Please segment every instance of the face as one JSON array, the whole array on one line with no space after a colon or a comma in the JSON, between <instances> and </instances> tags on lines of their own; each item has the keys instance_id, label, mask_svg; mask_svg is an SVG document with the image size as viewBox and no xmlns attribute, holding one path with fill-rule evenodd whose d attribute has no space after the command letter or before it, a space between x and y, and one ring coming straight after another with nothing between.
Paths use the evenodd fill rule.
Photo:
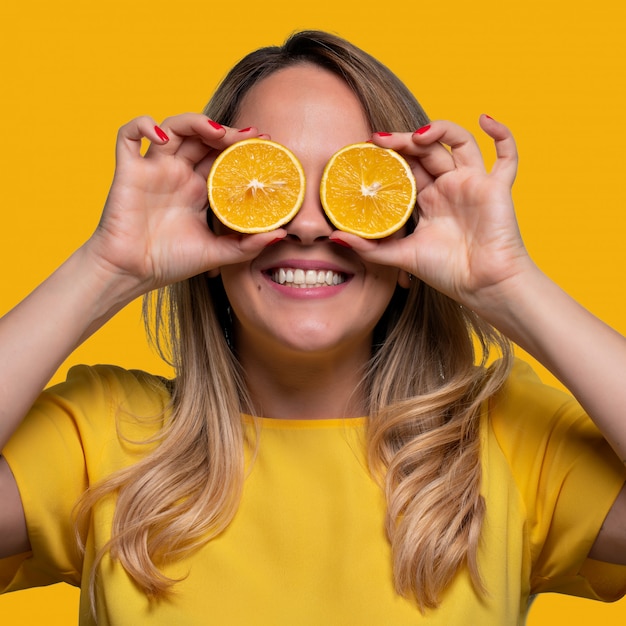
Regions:
<instances>
[{"instance_id":1,"label":"face","mask_svg":"<svg viewBox=\"0 0 626 626\"><path fill-rule=\"evenodd\" d=\"M283 241L267 247L254 261L221 267L222 279L234 314L237 348L243 360L250 351L275 355L286 353L304 358L312 356L334 358L355 351L369 357L373 329L385 310L396 287L398 269L364 262L356 253L328 240L334 228L326 219L319 198L319 186L324 167L334 153L345 145L368 140L371 132L360 103L347 85L337 76L313 65L298 65L275 73L254 86L245 97L233 126L240 128L254 126L294 152L303 166L306 178L306 195L302 208L286 228L288 235ZM303 277L306 286L297 284Z\"/></svg>"}]
</instances>

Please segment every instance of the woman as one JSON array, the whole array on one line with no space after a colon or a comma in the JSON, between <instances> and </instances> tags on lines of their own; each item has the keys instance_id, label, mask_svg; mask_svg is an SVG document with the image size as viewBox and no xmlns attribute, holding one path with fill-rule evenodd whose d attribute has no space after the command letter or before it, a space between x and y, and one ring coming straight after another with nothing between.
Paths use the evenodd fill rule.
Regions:
<instances>
[{"instance_id":1,"label":"woman","mask_svg":"<svg viewBox=\"0 0 626 626\"><path fill-rule=\"evenodd\" d=\"M404 86L373 58L334 36L316 32L295 34L283 47L252 52L231 71L202 115L178 115L157 126L148 117L134 120L120 130L114 182L96 233L49 280L2 320L2 445L7 442L0 467L2 583L8 589L63 580L93 591L82 595L83 623L187 623L412 624L425 617L433 623L521 624L533 593L555 590L610 599L626 591L626 524L624 391L619 373L626 365L626 341L580 308L538 271L526 254L515 221L510 192L518 158L508 129L484 115L480 126L495 142L497 162L489 174L470 134L450 122L430 122ZM303 164L308 190L302 209L287 226L271 233L240 237L216 223L206 205L206 176L217 153L239 139L263 134L291 148ZM382 241L367 241L332 229L321 208L317 191L324 164L344 145L367 140L401 151L411 163L420 193L413 228ZM75 369L64 385L40 395L41 388L71 350L133 298L156 290L155 338L178 368L174 382L110 367ZM522 364L513 365L507 337L523 346L560 377L592 417L602 436L572 399L542 386ZM302 289L274 280L281 268L332 272L337 284ZM77 501L75 528L84 552L74 550L73 512ZM145 158L140 155L140 139L153 142Z\"/></svg>"}]
</instances>

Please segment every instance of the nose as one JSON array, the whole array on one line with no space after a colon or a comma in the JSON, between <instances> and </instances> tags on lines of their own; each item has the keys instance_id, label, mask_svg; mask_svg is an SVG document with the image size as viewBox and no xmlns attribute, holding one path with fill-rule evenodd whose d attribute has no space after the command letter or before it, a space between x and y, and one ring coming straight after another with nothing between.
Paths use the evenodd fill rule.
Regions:
<instances>
[{"instance_id":1,"label":"nose","mask_svg":"<svg viewBox=\"0 0 626 626\"><path fill-rule=\"evenodd\" d=\"M310 245L314 243L328 238L335 229L328 219L322 207L319 195L319 180L310 181L309 177L307 177L307 186L304 201L300 209L293 219L285 226L289 238L296 240L306 245Z\"/></svg>"}]
</instances>

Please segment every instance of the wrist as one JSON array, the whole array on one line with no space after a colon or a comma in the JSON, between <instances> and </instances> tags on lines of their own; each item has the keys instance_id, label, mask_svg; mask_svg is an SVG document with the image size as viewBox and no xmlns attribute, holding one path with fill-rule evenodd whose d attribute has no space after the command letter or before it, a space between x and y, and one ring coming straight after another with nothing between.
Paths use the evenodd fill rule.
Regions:
<instances>
[{"instance_id":1,"label":"wrist","mask_svg":"<svg viewBox=\"0 0 626 626\"><path fill-rule=\"evenodd\" d=\"M520 260L519 267L508 278L484 290L475 300L478 304L470 307L485 320L516 343L528 350L527 344L532 342L530 337L543 316L549 315L550 303L564 292L543 273L530 258Z\"/></svg>"},{"instance_id":2,"label":"wrist","mask_svg":"<svg viewBox=\"0 0 626 626\"><path fill-rule=\"evenodd\" d=\"M485 308L476 311L480 316L555 374L558 378L562 378L560 361L565 351L564 346L573 347L576 337L572 334L588 322L589 314L531 261L526 269L516 275L494 295Z\"/></svg>"},{"instance_id":3,"label":"wrist","mask_svg":"<svg viewBox=\"0 0 626 626\"><path fill-rule=\"evenodd\" d=\"M88 244L84 244L69 257L40 288L45 288L47 282L49 289L63 300L66 313L74 318L75 328L79 333L78 343L83 341L129 303L147 291L142 288L141 281L126 273L122 272L102 261L90 248Z\"/></svg>"},{"instance_id":4,"label":"wrist","mask_svg":"<svg viewBox=\"0 0 626 626\"><path fill-rule=\"evenodd\" d=\"M93 236L73 253L66 263L71 269L71 273L76 272L76 280L80 281L81 288L85 290L85 296L90 299L96 299L101 306L97 307L105 309L114 308L118 310L136 298L151 290L149 281L109 261L99 253L99 245Z\"/></svg>"}]
</instances>

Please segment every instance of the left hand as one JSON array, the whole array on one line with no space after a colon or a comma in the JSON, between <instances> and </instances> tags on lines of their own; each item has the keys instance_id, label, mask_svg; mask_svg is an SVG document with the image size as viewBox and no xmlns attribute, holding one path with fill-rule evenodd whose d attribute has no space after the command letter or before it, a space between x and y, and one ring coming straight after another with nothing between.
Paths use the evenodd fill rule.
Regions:
<instances>
[{"instance_id":1,"label":"left hand","mask_svg":"<svg viewBox=\"0 0 626 626\"><path fill-rule=\"evenodd\" d=\"M398 267L414 275L445 294L479 312L497 292L532 265L525 250L516 221L511 192L517 169L517 152L513 137L505 126L486 116L481 116L480 127L494 140L497 158L492 170L487 173L481 153L473 137L469 132L450 122L435 121L417 133L394 133L390 136L374 134L371 139L380 147L392 148L401 153L411 165L418 187L419 222L414 232L403 238L392 237L371 242L342 232L336 235L351 245L362 256L370 261Z\"/></svg>"}]
</instances>

